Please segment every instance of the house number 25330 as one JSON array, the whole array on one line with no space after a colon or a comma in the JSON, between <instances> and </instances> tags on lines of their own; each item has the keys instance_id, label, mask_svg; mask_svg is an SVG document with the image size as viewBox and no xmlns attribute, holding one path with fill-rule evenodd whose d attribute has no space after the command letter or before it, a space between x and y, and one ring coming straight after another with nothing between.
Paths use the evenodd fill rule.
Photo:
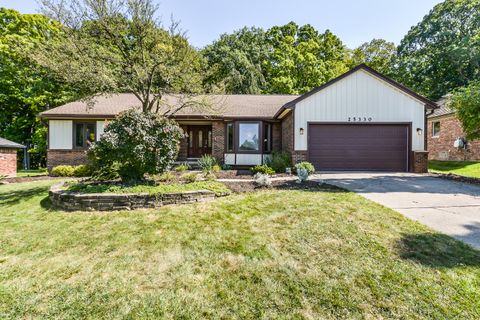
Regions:
<instances>
[{"instance_id":1,"label":"house number 25330","mask_svg":"<svg viewBox=\"0 0 480 320\"><path fill-rule=\"evenodd\" d=\"M368 122L372 121L372 118L370 117L348 117L348 122Z\"/></svg>"}]
</instances>

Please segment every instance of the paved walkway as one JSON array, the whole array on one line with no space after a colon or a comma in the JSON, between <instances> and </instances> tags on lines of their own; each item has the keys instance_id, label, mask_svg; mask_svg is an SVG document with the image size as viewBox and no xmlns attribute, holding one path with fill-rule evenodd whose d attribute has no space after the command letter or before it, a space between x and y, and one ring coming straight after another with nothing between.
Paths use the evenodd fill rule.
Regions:
<instances>
[{"instance_id":1,"label":"paved walkway","mask_svg":"<svg viewBox=\"0 0 480 320\"><path fill-rule=\"evenodd\" d=\"M480 186L457 182L424 175L405 173L363 173L341 172L318 173L311 178L317 180L322 179L326 182L358 193L367 198L395 210L436 230L454 237L480 249Z\"/></svg>"}]
</instances>

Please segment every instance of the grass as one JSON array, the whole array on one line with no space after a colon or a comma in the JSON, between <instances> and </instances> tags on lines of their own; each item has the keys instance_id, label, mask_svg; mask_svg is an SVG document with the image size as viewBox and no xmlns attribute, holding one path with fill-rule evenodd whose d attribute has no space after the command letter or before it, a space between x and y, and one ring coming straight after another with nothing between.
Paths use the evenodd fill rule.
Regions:
<instances>
[{"instance_id":1,"label":"grass","mask_svg":"<svg viewBox=\"0 0 480 320\"><path fill-rule=\"evenodd\" d=\"M480 178L480 162L458 161L443 161L429 160L429 171L433 172L448 173L469 177L473 177Z\"/></svg>"},{"instance_id":2,"label":"grass","mask_svg":"<svg viewBox=\"0 0 480 320\"><path fill-rule=\"evenodd\" d=\"M106 184L93 184L75 183L69 186L67 190L88 193L143 193L158 194L200 190L209 190L216 193L217 195L222 194L229 194L230 190L223 184L215 181L197 181L199 182L185 183L176 183L153 185L143 184L131 186Z\"/></svg>"},{"instance_id":3,"label":"grass","mask_svg":"<svg viewBox=\"0 0 480 320\"><path fill-rule=\"evenodd\" d=\"M475 319L480 317L480 253L447 236L436 233L390 210L351 193L339 191L260 191L255 193L234 195L206 203L165 207L161 209L103 213L62 212L49 209L47 195L51 180L0 186L0 319L37 318L54 319L169 318L197 319L212 318L242 319L279 318L336 319L341 318L396 319Z\"/></svg>"},{"instance_id":4,"label":"grass","mask_svg":"<svg viewBox=\"0 0 480 320\"><path fill-rule=\"evenodd\" d=\"M46 168L40 168L42 169L23 170L18 170L17 173L17 177L26 177L43 176L48 175L48 172Z\"/></svg>"}]
</instances>

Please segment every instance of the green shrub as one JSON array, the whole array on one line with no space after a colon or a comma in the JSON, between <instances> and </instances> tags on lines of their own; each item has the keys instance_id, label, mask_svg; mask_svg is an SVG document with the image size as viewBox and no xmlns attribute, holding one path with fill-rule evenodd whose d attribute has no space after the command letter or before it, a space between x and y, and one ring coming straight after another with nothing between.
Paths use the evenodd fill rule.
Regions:
<instances>
[{"instance_id":1,"label":"green shrub","mask_svg":"<svg viewBox=\"0 0 480 320\"><path fill-rule=\"evenodd\" d=\"M93 171L93 167L90 165L77 165L79 166L75 166L74 169L73 176L78 177L88 177L92 175L94 170Z\"/></svg>"},{"instance_id":2,"label":"green shrub","mask_svg":"<svg viewBox=\"0 0 480 320\"><path fill-rule=\"evenodd\" d=\"M180 139L184 137L183 131L174 120L168 119L156 113L145 112L135 109L131 109L120 114L106 126L100 140L92 144L88 152L89 156L97 170L107 167L111 169L117 169L123 182L133 182L145 179L145 174L153 175L163 172L172 165L177 156Z\"/></svg>"},{"instance_id":3,"label":"green shrub","mask_svg":"<svg viewBox=\"0 0 480 320\"><path fill-rule=\"evenodd\" d=\"M198 179L198 174L194 172L190 172L192 173L186 173L181 176L181 179L188 183L192 183L197 181Z\"/></svg>"},{"instance_id":4,"label":"green shrub","mask_svg":"<svg viewBox=\"0 0 480 320\"><path fill-rule=\"evenodd\" d=\"M273 152L271 158L268 162L269 166L278 173L285 173L285 171L287 167L291 167L291 159L289 154L285 152Z\"/></svg>"},{"instance_id":5,"label":"green shrub","mask_svg":"<svg viewBox=\"0 0 480 320\"><path fill-rule=\"evenodd\" d=\"M296 170L303 169L305 169L309 175L315 173L315 169L313 165L313 164L309 163L311 162L303 161L305 162L301 162L295 165Z\"/></svg>"},{"instance_id":6,"label":"green shrub","mask_svg":"<svg viewBox=\"0 0 480 320\"><path fill-rule=\"evenodd\" d=\"M254 173L260 173L264 174L271 175L275 174L275 170L266 164L262 165L256 165L256 166L251 168L250 170Z\"/></svg>"},{"instance_id":7,"label":"green shrub","mask_svg":"<svg viewBox=\"0 0 480 320\"><path fill-rule=\"evenodd\" d=\"M215 173L217 173L221 171L222 169L222 167L220 165L216 164L212 167L212 172Z\"/></svg>"},{"instance_id":8,"label":"green shrub","mask_svg":"<svg viewBox=\"0 0 480 320\"><path fill-rule=\"evenodd\" d=\"M167 182L174 181L176 177L173 173L169 171L155 177L155 180L162 182Z\"/></svg>"},{"instance_id":9,"label":"green shrub","mask_svg":"<svg viewBox=\"0 0 480 320\"><path fill-rule=\"evenodd\" d=\"M216 174L211 173L207 173L204 177L205 177L205 179L209 181L213 181L217 179L218 178L214 175Z\"/></svg>"},{"instance_id":10,"label":"green shrub","mask_svg":"<svg viewBox=\"0 0 480 320\"><path fill-rule=\"evenodd\" d=\"M201 170L205 173L211 173L213 170L213 168L216 164L216 160L213 156L209 155L203 155L198 161L197 163Z\"/></svg>"},{"instance_id":11,"label":"green shrub","mask_svg":"<svg viewBox=\"0 0 480 320\"><path fill-rule=\"evenodd\" d=\"M190 168L189 164L185 162L175 167L175 171L179 172L183 172L189 170Z\"/></svg>"},{"instance_id":12,"label":"green shrub","mask_svg":"<svg viewBox=\"0 0 480 320\"><path fill-rule=\"evenodd\" d=\"M222 167L223 170L231 170L231 165L227 164L223 164Z\"/></svg>"},{"instance_id":13,"label":"green shrub","mask_svg":"<svg viewBox=\"0 0 480 320\"><path fill-rule=\"evenodd\" d=\"M58 165L60 166L56 166L52 169L51 174L52 176L61 177L70 177L74 176L75 169L73 166L67 165Z\"/></svg>"}]
</instances>

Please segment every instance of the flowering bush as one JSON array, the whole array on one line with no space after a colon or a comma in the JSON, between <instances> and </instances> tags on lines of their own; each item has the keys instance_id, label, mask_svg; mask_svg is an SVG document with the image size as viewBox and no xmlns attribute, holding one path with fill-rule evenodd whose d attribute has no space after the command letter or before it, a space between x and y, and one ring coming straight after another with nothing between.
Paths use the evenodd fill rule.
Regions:
<instances>
[{"instance_id":1,"label":"flowering bush","mask_svg":"<svg viewBox=\"0 0 480 320\"><path fill-rule=\"evenodd\" d=\"M184 133L175 121L160 116L154 113L145 113L132 109L118 115L116 119L108 123L99 141L92 144L89 150L89 156L98 172L110 169L117 172L124 182L129 182L143 180L146 173L151 174L163 173L166 169L170 167L176 158L178 153L180 139L184 137Z\"/></svg>"}]
</instances>

